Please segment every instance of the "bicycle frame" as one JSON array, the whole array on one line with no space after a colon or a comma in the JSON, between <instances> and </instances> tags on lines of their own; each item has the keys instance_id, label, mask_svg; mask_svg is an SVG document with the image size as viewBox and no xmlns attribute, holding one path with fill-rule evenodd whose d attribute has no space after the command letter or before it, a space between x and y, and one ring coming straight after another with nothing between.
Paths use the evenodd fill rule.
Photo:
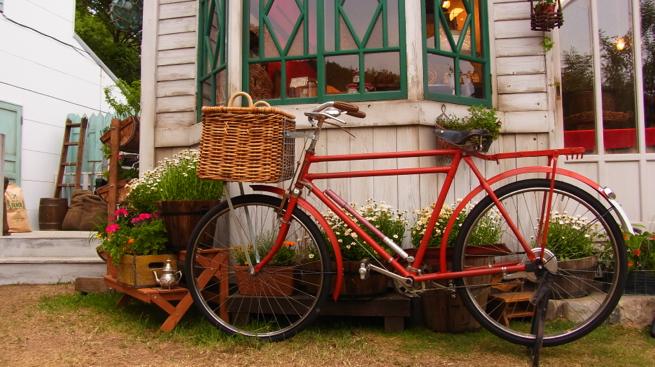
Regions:
<instances>
[{"instance_id":1,"label":"bicycle frame","mask_svg":"<svg viewBox=\"0 0 655 367\"><path fill-rule=\"evenodd\" d=\"M523 271L527 270L525 264L501 264L458 271L448 271L446 264L446 250L448 238L459 214L474 197L483 191L493 200L530 260L534 261L538 255L532 252L532 247L519 231L494 193L493 184L511 177L527 174L541 173L551 181L550 189L542 200L542 213L550 212L555 180L556 176L567 176L592 188L608 201L628 232L633 231L629 221L610 190L575 172L557 167L558 157L563 156L580 156L584 148L570 148L491 154L484 154L453 149L332 155L316 155L311 146L306 152L290 193L276 187L261 185L252 186L253 190L270 192L285 197L285 210L277 240L269 253L254 268L258 272L275 254L280 247L288 229L293 210L298 206L309 213L318 223L326 233L334 250L337 269L333 299L338 299L343 273L341 253L334 233L318 210L301 197L302 191L305 187L343 221L391 267L397 275L419 282ZM413 175L411 174L445 174L446 178L441 187L425 232L413 260L398 245L393 256L346 214L347 204L334 191L321 189L313 182L317 180L383 176ZM435 225L462 160L480 182L456 207L446 226L440 245L440 271L424 274L419 273ZM419 157L451 157L451 165L443 166L318 173L309 173L313 163L398 158L414 158ZM474 163L473 156L488 161L498 161L504 159L536 157L548 157L548 165L518 168L503 172L489 179L485 178ZM543 256L549 217L542 214L540 221L542 230L537 237L541 247L539 257ZM407 261L404 265L400 260Z\"/></svg>"}]
</instances>

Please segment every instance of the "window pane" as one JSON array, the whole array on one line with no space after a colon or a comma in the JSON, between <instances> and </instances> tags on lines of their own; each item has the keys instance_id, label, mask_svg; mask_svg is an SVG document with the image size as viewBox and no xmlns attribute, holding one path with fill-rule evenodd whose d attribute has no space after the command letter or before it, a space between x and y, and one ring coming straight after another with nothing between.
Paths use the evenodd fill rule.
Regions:
<instances>
[{"instance_id":1,"label":"window pane","mask_svg":"<svg viewBox=\"0 0 655 367\"><path fill-rule=\"evenodd\" d=\"M462 33L468 16L468 12L462 0L452 0L449 7L447 8L442 7L448 26L448 28L456 45L458 44L460 37L463 37ZM468 53L470 53L470 36L467 45L465 41L462 46L462 50L469 50Z\"/></svg>"},{"instance_id":2,"label":"window pane","mask_svg":"<svg viewBox=\"0 0 655 367\"><path fill-rule=\"evenodd\" d=\"M294 27L301 13L295 1L296 0L274 0L274 1L268 14L268 18L280 47L284 49L291 38Z\"/></svg>"},{"instance_id":3,"label":"window pane","mask_svg":"<svg viewBox=\"0 0 655 367\"><path fill-rule=\"evenodd\" d=\"M365 34L373 20L375 14L379 4L379 0L344 0L343 9L346 13L346 15L354 29L356 36L360 41L364 40Z\"/></svg>"},{"instance_id":4,"label":"window pane","mask_svg":"<svg viewBox=\"0 0 655 367\"><path fill-rule=\"evenodd\" d=\"M601 45L601 71L604 139L605 151L609 153L624 153L637 151L637 139L635 117L635 105L632 38L631 13L631 0L598 0L599 33Z\"/></svg>"},{"instance_id":5,"label":"window pane","mask_svg":"<svg viewBox=\"0 0 655 367\"><path fill-rule=\"evenodd\" d=\"M391 91L400 90L400 58L398 53L394 52L395 53L381 53L365 54L365 91Z\"/></svg>"},{"instance_id":6,"label":"window pane","mask_svg":"<svg viewBox=\"0 0 655 367\"><path fill-rule=\"evenodd\" d=\"M484 93L485 89L484 80L482 76L484 73L482 64L478 63L461 60L459 63L460 69L460 95L462 96L478 98L484 98Z\"/></svg>"},{"instance_id":7,"label":"window pane","mask_svg":"<svg viewBox=\"0 0 655 367\"><path fill-rule=\"evenodd\" d=\"M259 21L258 0L251 0L249 3L250 8L249 21L249 48L251 57L259 55L259 37L260 33L259 26Z\"/></svg>"},{"instance_id":8,"label":"window pane","mask_svg":"<svg viewBox=\"0 0 655 367\"><path fill-rule=\"evenodd\" d=\"M359 83L359 59L358 55L346 55L342 56L338 56L326 57L326 81L325 94L358 93Z\"/></svg>"},{"instance_id":9,"label":"window pane","mask_svg":"<svg viewBox=\"0 0 655 367\"><path fill-rule=\"evenodd\" d=\"M644 109L646 147L647 152L655 152L655 16L655 3L642 2L641 15L641 24L643 76L644 102Z\"/></svg>"},{"instance_id":10,"label":"window pane","mask_svg":"<svg viewBox=\"0 0 655 367\"><path fill-rule=\"evenodd\" d=\"M287 96L293 98L298 97L302 98L313 97L317 96L316 61L312 59L306 60L295 60L286 62L287 84Z\"/></svg>"},{"instance_id":11,"label":"window pane","mask_svg":"<svg viewBox=\"0 0 655 367\"><path fill-rule=\"evenodd\" d=\"M438 55L428 54L428 92L433 93L452 95L455 95L454 72L454 63L452 59L448 57Z\"/></svg>"},{"instance_id":12,"label":"window pane","mask_svg":"<svg viewBox=\"0 0 655 367\"><path fill-rule=\"evenodd\" d=\"M324 0L324 46L326 51L330 52L336 50L335 45L335 0Z\"/></svg>"},{"instance_id":13,"label":"window pane","mask_svg":"<svg viewBox=\"0 0 655 367\"><path fill-rule=\"evenodd\" d=\"M589 154L596 151L594 80L590 16L591 12L588 0L578 0L570 3L565 9L566 17L570 19L575 19L575 22L565 22L561 28L560 34L562 93L563 116L564 126L564 143L565 147L583 146Z\"/></svg>"},{"instance_id":14,"label":"window pane","mask_svg":"<svg viewBox=\"0 0 655 367\"><path fill-rule=\"evenodd\" d=\"M481 23L482 15L482 8L480 4L480 0L475 0L474 4L475 8L475 16L474 29L473 29L475 36L475 55L482 55L483 53L484 42L482 32L482 27Z\"/></svg>"},{"instance_id":15,"label":"window pane","mask_svg":"<svg viewBox=\"0 0 655 367\"><path fill-rule=\"evenodd\" d=\"M399 44L399 38L400 32L399 23L398 0L387 0L387 8L388 14L387 18L388 22L387 28L388 32L387 36L388 38L388 47L397 47ZM410 19L414 18L413 14Z\"/></svg>"},{"instance_id":16,"label":"window pane","mask_svg":"<svg viewBox=\"0 0 655 367\"><path fill-rule=\"evenodd\" d=\"M249 64L249 92L254 100L268 99L280 97L280 81L281 77L280 70L280 62L273 62L269 63Z\"/></svg>"}]
</instances>

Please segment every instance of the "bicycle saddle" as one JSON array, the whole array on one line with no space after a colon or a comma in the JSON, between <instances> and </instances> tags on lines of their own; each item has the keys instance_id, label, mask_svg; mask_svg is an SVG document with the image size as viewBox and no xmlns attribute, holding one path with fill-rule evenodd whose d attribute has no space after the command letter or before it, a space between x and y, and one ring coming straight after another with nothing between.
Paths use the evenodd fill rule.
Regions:
<instances>
[{"instance_id":1,"label":"bicycle saddle","mask_svg":"<svg viewBox=\"0 0 655 367\"><path fill-rule=\"evenodd\" d=\"M485 129L461 130L451 130L445 129L437 125L435 129L435 133L439 139L443 140L448 144L467 150L487 152L492 142L492 135Z\"/></svg>"}]
</instances>

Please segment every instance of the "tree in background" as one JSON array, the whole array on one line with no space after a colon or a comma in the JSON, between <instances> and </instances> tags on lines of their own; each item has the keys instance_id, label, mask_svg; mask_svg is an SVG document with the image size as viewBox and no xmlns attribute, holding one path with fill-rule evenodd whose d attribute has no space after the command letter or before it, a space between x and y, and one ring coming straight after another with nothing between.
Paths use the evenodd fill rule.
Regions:
<instances>
[{"instance_id":1,"label":"tree in background","mask_svg":"<svg viewBox=\"0 0 655 367\"><path fill-rule=\"evenodd\" d=\"M142 16L143 0L76 0L76 7L75 31L84 41L112 71L116 76L130 83L140 79L141 18Z\"/></svg>"}]
</instances>

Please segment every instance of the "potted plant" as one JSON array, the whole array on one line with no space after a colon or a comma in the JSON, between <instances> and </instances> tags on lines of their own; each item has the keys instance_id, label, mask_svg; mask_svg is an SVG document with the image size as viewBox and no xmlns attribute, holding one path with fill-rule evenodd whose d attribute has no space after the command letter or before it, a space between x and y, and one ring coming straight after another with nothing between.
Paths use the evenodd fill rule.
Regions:
<instances>
[{"instance_id":1,"label":"potted plant","mask_svg":"<svg viewBox=\"0 0 655 367\"><path fill-rule=\"evenodd\" d=\"M241 295L248 296L288 296L294 293L294 268L297 254L293 243L285 243L277 252L270 262L257 275L251 275L247 257L248 256L252 264L255 260L255 254L254 247L250 245L236 248L232 252L234 259L234 273L237 286ZM275 238L271 236L267 236L256 243L259 255L263 256L270 250Z\"/></svg>"},{"instance_id":2,"label":"potted plant","mask_svg":"<svg viewBox=\"0 0 655 367\"><path fill-rule=\"evenodd\" d=\"M638 233L632 235L626 233L626 244L628 251L628 266L630 271L626 285L625 292L631 294L655 294L655 234L644 230L637 229Z\"/></svg>"},{"instance_id":3,"label":"potted plant","mask_svg":"<svg viewBox=\"0 0 655 367\"><path fill-rule=\"evenodd\" d=\"M442 332L460 332L480 329L480 325L468 311L456 294L441 290L423 292L421 296L421 302L425 325L432 330ZM466 265L471 266L482 266L493 262L496 255L503 253L504 245L500 244L501 234L501 217L497 212L491 211L480 220L467 240L466 254L471 253L467 258ZM454 213L455 205L444 205L440 213L429 241L424 263L426 271L438 271L440 262L440 247L447 224ZM415 248L419 246L420 242L423 237L435 204L416 211L417 219L410 231L412 242ZM459 230L473 206L468 204L458 215L447 240L447 267L452 267L452 250L459 234ZM480 304L486 304L489 294L489 288L485 287L475 296ZM470 277L468 282L479 282L483 284L490 284L491 276Z\"/></svg>"},{"instance_id":4,"label":"potted plant","mask_svg":"<svg viewBox=\"0 0 655 367\"><path fill-rule=\"evenodd\" d=\"M466 142L465 147L469 150L487 152L492 142L500 136L501 123L497 116L495 109L479 105L468 107L468 116L462 117L458 117L454 115L448 115L444 113L438 117L435 123L437 128L436 133L439 138L445 130L456 130L467 131L478 130L482 135L477 138L477 140L473 139ZM488 135L484 135L485 131Z\"/></svg>"},{"instance_id":5,"label":"potted plant","mask_svg":"<svg viewBox=\"0 0 655 367\"><path fill-rule=\"evenodd\" d=\"M531 0L531 29L537 31L549 31L556 27L560 28L563 23L563 16L561 10L561 5L558 0L537 0L535 1Z\"/></svg>"},{"instance_id":6,"label":"potted plant","mask_svg":"<svg viewBox=\"0 0 655 367\"><path fill-rule=\"evenodd\" d=\"M210 208L218 204L223 192L223 183L220 181L201 179L196 175L199 157L199 152L194 149L187 149L161 161L154 169L144 173L141 178L130 183L126 203L137 210L150 212L158 210L160 217L164 220L169 238L169 246L175 250L185 249L192 231L199 220Z\"/></svg>"},{"instance_id":7,"label":"potted plant","mask_svg":"<svg viewBox=\"0 0 655 367\"><path fill-rule=\"evenodd\" d=\"M569 297L581 297L587 295L596 272L601 254L594 243L602 240L600 232L594 223L590 223L585 217L571 216L565 213L559 213L555 212L551 218L548 231L546 248L553 252L557 259L559 273L567 275L555 278L555 286L558 291L553 293L556 298L559 292Z\"/></svg>"},{"instance_id":8,"label":"potted plant","mask_svg":"<svg viewBox=\"0 0 655 367\"><path fill-rule=\"evenodd\" d=\"M341 294L347 296L368 296L383 293L387 288L387 278L382 274L371 272L367 279L361 280L359 273L359 269L364 258L373 262L380 257L366 244L339 218L331 212L327 212L324 216L333 230L337 238L343 258L344 274L344 280L342 285ZM407 224L404 213L396 211L384 202L377 202L370 199L363 205L350 204L356 211L388 237L398 244L402 242ZM362 225L363 230L374 238L377 237Z\"/></svg>"},{"instance_id":9,"label":"potted plant","mask_svg":"<svg viewBox=\"0 0 655 367\"><path fill-rule=\"evenodd\" d=\"M144 287L155 286L156 282L152 270L162 267L167 259L176 260L173 255L162 255L166 250L167 237L163 222L155 214L143 212L131 212L124 208L119 208L114 213L114 222L109 224L105 223L99 229L96 236L102 241L98 249L98 253L104 253L107 260L109 275L115 277L120 282L133 287Z\"/></svg>"}]
</instances>

